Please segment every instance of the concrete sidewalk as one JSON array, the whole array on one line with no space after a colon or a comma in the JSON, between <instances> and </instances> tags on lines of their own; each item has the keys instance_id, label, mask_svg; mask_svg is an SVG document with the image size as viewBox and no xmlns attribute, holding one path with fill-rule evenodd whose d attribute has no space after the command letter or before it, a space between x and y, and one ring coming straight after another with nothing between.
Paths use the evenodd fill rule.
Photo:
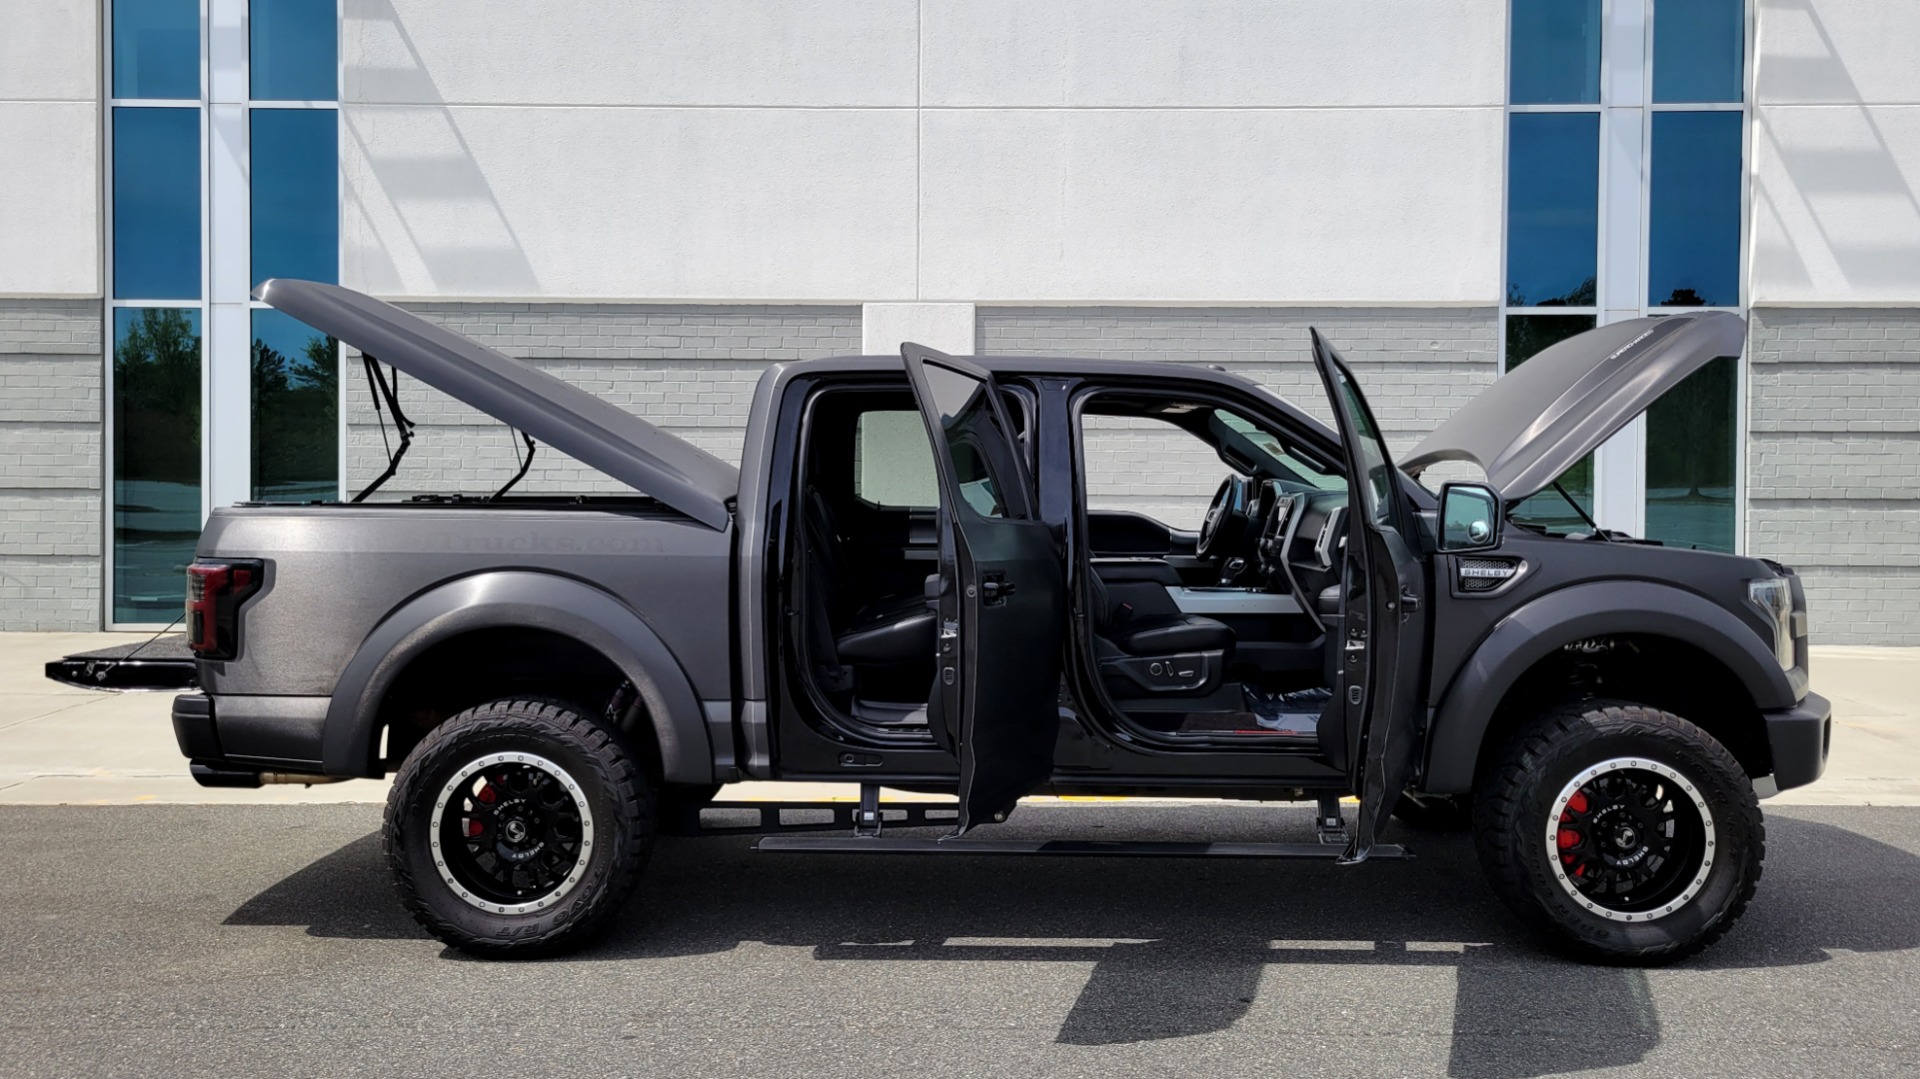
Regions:
<instances>
[{"instance_id":1,"label":"concrete sidewalk","mask_svg":"<svg viewBox=\"0 0 1920 1079\"><path fill-rule=\"evenodd\" d=\"M352 802L385 800L386 782L354 781L313 787L279 786L253 790L210 790L193 783L174 742L169 716L172 693L101 693L65 687L44 679L43 664L62 655L144 639L144 635L117 633L0 633L0 803L51 804ZM1814 786L1782 794L1768 804L1920 805L1920 648L1814 648L1814 689L1833 701L1837 723L1827 776ZM809 799L854 797L852 786L745 783L728 790L722 797Z\"/></svg>"}]
</instances>

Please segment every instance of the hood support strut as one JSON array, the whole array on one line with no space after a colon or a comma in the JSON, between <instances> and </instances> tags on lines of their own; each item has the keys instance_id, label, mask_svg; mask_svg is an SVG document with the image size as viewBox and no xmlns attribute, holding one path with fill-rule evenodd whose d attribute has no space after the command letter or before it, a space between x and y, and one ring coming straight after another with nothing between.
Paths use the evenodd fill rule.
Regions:
<instances>
[{"instance_id":1,"label":"hood support strut","mask_svg":"<svg viewBox=\"0 0 1920 1079\"><path fill-rule=\"evenodd\" d=\"M410 446L415 425L401 410L397 398L398 370L393 370L391 383L375 357L370 354L363 354L363 364L373 399L376 416L380 421L383 444L388 448L389 460L387 468L367 486L350 499L352 503L360 503L376 491L395 474ZM397 448L386 444L385 412L390 412L394 418L398 441Z\"/></svg>"},{"instance_id":2,"label":"hood support strut","mask_svg":"<svg viewBox=\"0 0 1920 1079\"><path fill-rule=\"evenodd\" d=\"M489 501L497 501L503 497L527 475L535 454L536 444L531 435L509 428L510 434L517 434L524 441L526 452L524 459L520 459L518 471L500 488L492 495ZM520 455L517 446L515 452L517 459Z\"/></svg>"}]
</instances>

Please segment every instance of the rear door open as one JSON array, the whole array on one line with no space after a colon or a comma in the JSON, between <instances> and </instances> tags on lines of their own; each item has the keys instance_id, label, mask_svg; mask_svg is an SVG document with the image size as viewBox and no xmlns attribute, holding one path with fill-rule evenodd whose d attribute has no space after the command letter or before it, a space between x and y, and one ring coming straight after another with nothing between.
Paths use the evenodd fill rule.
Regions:
<instances>
[{"instance_id":1,"label":"rear door open","mask_svg":"<svg viewBox=\"0 0 1920 1079\"><path fill-rule=\"evenodd\" d=\"M1063 566L1049 529L1037 517L1032 486L998 387L988 371L923 346L905 344L901 352L932 442L941 491L939 627L935 684L929 699L929 721L938 742L960 762L958 836L979 823L1004 820L1017 801L1050 778L1058 730L1059 659L1063 632Z\"/></svg>"},{"instance_id":2,"label":"rear door open","mask_svg":"<svg viewBox=\"0 0 1920 1079\"><path fill-rule=\"evenodd\" d=\"M1347 461L1350 495L1341 639L1327 644L1338 651L1335 705L1344 721L1339 727L1345 744L1334 746L1336 756L1343 758L1360 805L1357 822L1341 863L1365 861L1410 777L1415 763L1422 696L1420 681L1427 637L1426 576L1413 525L1415 515L1370 409L1347 365L1316 331L1312 336L1315 361L1333 405Z\"/></svg>"}]
</instances>

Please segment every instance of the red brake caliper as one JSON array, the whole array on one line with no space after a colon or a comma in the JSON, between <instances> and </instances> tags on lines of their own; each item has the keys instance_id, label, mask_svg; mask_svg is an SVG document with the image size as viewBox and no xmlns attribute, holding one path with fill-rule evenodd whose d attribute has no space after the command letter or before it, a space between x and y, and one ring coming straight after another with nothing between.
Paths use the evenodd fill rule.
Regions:
<instances>
[{"instance_id":1,"label":"red brake caliper","mask_svg":"<svg viewBox=\"0 0 1920 1079\"><path fill-rule=\"evenodd\" d=\"M1582 835L1573 825L1573 815L1585 815L1590 805L1584 791L1576 791L1569 799L1565 809L1559 817L1560 827L1557 833L1557 844L1564 865L1573 866L1577 857L1570 851L1582 842ZM1573 869L1573 875L1579 877L1584 875L1585 865L1581 864Z\"/></svg>"},{"instance_id":2,"label":"red brake caliper","mask_svg":"<svg viewBox=\"0 0 1920 1079\"><path fill-rule=\"evenodd\" d=\"M476 795L477 800L483 803L490 804L496 800L497 796L491 783L487 781ZM484 826L478 819L469 818L467 822L466 833L469 838L480 836L484 830Z\"/></svg>"}]
</instances>

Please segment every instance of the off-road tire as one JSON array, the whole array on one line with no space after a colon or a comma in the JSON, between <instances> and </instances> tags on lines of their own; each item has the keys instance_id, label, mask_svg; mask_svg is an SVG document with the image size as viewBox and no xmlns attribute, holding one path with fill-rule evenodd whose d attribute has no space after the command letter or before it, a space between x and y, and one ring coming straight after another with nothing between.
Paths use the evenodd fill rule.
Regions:
<instances>
[{"instance_id":1,"label":"off-road tire","mask_svg":"<svg viewBox=\"0 0 1920 1079\"><path fill-rule=\"evenodd\" d=\"M559 953L589 941L630 897L651 851L654 834L654 790L620 735L573 705L551 699L519 698L493 701L461 712L430 731L406 758L390 791L385 816L385 849L399 898L418 923L442 941L469 953L490 957L534 957ZM500 753L533 755L557 765L574 782L591 811L591 838L579 860L579 881L544 909L522 913L487 911L460 896L437 864L432 821L436 806L450 780L475 761Z\"/></svg>"},{"instance_id":2,"label":"off-road tire","mask_svg":"<svg viewBox=\"0 0 1920 1079\"><path fill-rule=\"evenodd\" d=\"M1551 710L1519 730L1482 777L1474 801L1474 829L1479 858L1492 888L1520 917L1581 959L1623 965L1659 965L1694 953L1717 941L1743 913L1761 877L1765 841L1764 822L1749 778L1729 751L1701 728L1674 714L1630 702L1585 701ZM1689 779L1712 815L1705 880L1696 893L1665 915L1656 910L1626 922L1592 913L1559 882L1557 856L1546 835L1555 800L1584 771L1624 757L1659 763Z\"/></svg>"}]
</instances>

